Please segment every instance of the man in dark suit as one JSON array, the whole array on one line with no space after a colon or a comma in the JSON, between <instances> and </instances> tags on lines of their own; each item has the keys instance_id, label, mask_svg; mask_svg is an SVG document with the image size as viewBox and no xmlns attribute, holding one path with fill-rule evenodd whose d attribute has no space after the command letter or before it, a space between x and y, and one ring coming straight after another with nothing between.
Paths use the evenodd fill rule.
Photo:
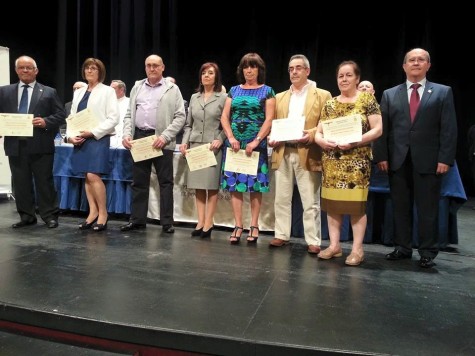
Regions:
<instances>
[{"instance_id":1,"label":"man in dark suit","mask_svg":"<svg viewBox=\"0 0 475 356\"><path fill-rule=\"evenodd\" d=\"M430 82L425 77L431 65L429 53L423 49L417 48L411 50L405 55L403 66L407 79L405 83L384 91L380 105L383 119L383 134L373 145L374 159L379 169L389 173L390 191L394 209L395 234L394 238L395 250L385 256L389 260L399 260L412 257L412 231L414 202L417 211L418 227L418 250L420 257L420 267L429 268L435 265L433 259L438 255L438 211L442 177L454 163L456 152L457 124L452 89L447 86Z\"/></svg>"},{"instance_id":2,"label":"man in dark suit","mask_svg":"<svg viewBox=\"0 0 475 356\"><path fill-rule=\"evenodd\" d=\"M38 70L35 60L27 56L21 56L15 62L15 69L19 79L19 83L0 87L0 113L24 113L32 114L33 136L29 137L9 136L5 137L4 144L5 153L8 157L13 183L13 193L15 197L16 205L21 220L11 226L14 228L19 228L37 223L36 206L38 206L39 214L49 229L58 227L59 206L53 179L54 139L60 125L64 124L66 115L63 105L55 89L41 84L36 81Z\"/></svg>"}]
</instances>

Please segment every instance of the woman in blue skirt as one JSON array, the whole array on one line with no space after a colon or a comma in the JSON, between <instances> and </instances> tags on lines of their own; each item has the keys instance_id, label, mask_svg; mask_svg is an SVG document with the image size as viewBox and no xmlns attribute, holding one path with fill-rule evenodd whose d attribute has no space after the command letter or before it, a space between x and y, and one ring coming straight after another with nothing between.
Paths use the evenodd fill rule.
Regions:
<instances>
[{"instance_id":1,"label":"woman in blue skirt","mask_svg":"<svg viewBox=\"0 0 475 356\"><path fill-rule=\"evenodd\" d=\"M110 136L115 134L115 127L119 121L120 114L115 90L109 86L102 84L106 76L106 70L103 62L95 58L87 58L82 65L82 77L87 81L88 85L75 91L71 108L71 116L83 110L88 109L98 121L97 126L81 131L74 136L68 137L68 141L74 145L74 150L71 162L74 173L85 173L85 190L89 206L89 213L85 221L78 226L82 230L91 229L96 232L106 230L108 217L106 201L106 188L101 176L110 172L111 168L109 157Z\"/></svg>"}]
</instances>

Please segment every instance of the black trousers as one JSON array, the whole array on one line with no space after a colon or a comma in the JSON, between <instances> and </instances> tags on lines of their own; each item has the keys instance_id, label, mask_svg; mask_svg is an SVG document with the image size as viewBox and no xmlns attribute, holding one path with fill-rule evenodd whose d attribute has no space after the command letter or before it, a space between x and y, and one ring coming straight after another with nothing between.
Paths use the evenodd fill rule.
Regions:
<instances>
[{"instance_id":1,"label":"black trousers","mask_svg":"<svg viewBox=\"0 0 475 356\"><path fill-rule=\"evenodd\" d=\"M147 218L149 197L150 179L152 168L152 163L155 168L159 184L160 194L160 221L161 225L173 224L174 220L173 216L174 208L173 187L174 189L173 164L173 151L169 150L163 150L163 156L133 163L133 169L132 198L130 222L140 224L146 224ZM136 130L134 139L150 136L154 132L148 133Z\"/></svg>"},{"instance_id":2,"label":"black trousers","mask_svg":"<svg viewBox=\"0 0 475 356\"><path fill-rule=\"evenodd\" d=\"M419 243L418 250L420 256L434 258L437 256L439 248L438 239L438 226L439 204L441 188L442 176L434 174L420 174L415 170L409 152L404 163L398 170L389 172L390 193L393 205L395 229L394 242L396 248L402 252L408 254L412 254L412 234L414 207L416 208L418 223L418 239Z\"/></svg>"},{"instance_id":3,"label":"black trousers","mask_svg":"<svg viewBox=\"0 0 475 356\"><path fill-rule=\"evenodd\" d=\"M20 142L19 152L19 156L8 156L12 176L13 188L13 194L15 198L16 207L22 221L28 221L36 220L36 207L38 207L39 214L43 221L47 222L53 219L57 220L59 215L59 206L57 194L54 185L53 173L54 154L28 154L24 143Z\"/></svg>"}]
</instances>

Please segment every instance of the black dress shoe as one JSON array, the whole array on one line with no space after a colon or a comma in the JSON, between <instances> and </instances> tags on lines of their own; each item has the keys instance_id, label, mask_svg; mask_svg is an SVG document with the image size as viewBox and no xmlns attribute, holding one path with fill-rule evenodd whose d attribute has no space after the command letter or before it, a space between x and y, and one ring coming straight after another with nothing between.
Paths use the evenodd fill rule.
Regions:
<instances>
[{"instance_id":1,"label":"black dress shoe","mask_svg":"<svg viewBox=\"0 0 475 356\"><path fill-rule=\"evenodd\" d=\"M54 219L51 220L47 222L47 227L50 228L57 228L58 226L58 221Z\"/></svg>"},{"instance_id":2,"label":"black dress shoe","mask_svg":"<svg viewBox=\"0 0 475 356\"><path fill-rule=\"evenodd\" d=\"M163 232L168 233L174 233L175 231L174 226L171 224L166 224L168 225L163 225L162 230Z\"/></svg>"},{"instance_id":3,"label":"black dress shoe","mask_svg":"<svg viewBox=\"0 0 475 356\"><path fill-rule=\"evenodd\" d=\"M101 224L95 223L92 228L93 231L98 232L103 231L107 229L107 222L106 220L105 224Z\"/></svg>"},{"instance_id":4,"label":"black dress shoe","mask_svg":"<svg viewBox=\"0 0 475 356\"><path fill-rule=\"evenodd\" d=\"M405 254L400 251L396 249L394 251L390 253L385 256L387 260L394 260L411 259L413 255L409 254Z\"/></svg>"},{"instance_id":5,"label":"black dress shoe","mask_svg":"<svg viewBox=\"0 0 475 356\"><path fill-rule=\"evenodd\" d=\"M433 259L429 257L421 257L420 261L419 262L420 267L425 268L430 268L436 265L433 261Z\"/></svg>"},{"instance_id":6,"label":"black dress shoe","mask_svg":"<svg viewBox=\"0 0 475 356\"><path fill-rule=\"evenodd\" d=\"M199 228L201 229L196 229L191 232L191 236L195 237L197 236L201 236L202 232L203 232L203 228Z\"/></svg>"},{"instance_id":7,"label":"black dress shoe","mask_svg":"<svg viewBox=\"0 0 475 356\"><path fill-rule=\"evenodd\" d=\"M203 230L200 236L202 238L207 238L211 237L211 232L212 234L213 227L212 227L207 230L208 231Z\"/></svg>"},{"instance_id":8,"label":"black dress shoe","mask_svg":"<svg viewBox=\"0 0 475 356\"><path fill-rule=\"evenodd\" d=\"M120 230L124 232L127 231L135 230L144 229L146 228L146 224L141 224L129 222L130 223L121 226L120 229Z\"/></svg>"},{"instance_id":9,"label":"black dress shoe","mask_svg":"<svg viewBox=\"0 0 475 356\"><path fill-rule=\"evenodd\" d=\"M19 228L31 225L37 224L37 219L30 221L22 221L12 224L12 228Z\"/></svg>"},{"instance_id":10,"label":"black dress shoe","mask_svg":"<svg viewBox=\"0 0 475 356\"><path fill-rule=\"evenodd\" d=\"M91 222L89 223L88 224L87 219L78 226L80 230L86 230L91 229L93 225L97 222L98 217L97 217Z\"/></svg>"}]
</instances>

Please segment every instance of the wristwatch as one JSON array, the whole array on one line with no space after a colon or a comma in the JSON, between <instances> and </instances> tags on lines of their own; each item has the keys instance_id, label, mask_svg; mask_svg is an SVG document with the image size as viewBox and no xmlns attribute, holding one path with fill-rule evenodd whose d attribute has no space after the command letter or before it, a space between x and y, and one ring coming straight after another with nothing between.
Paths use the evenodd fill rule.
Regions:
<instances>
[{"instance_id":1,"label":"wristwatch","mask_svg":"<svg viewBox=\"0 0 475 356\"><path fill-rule=\"evenodd\" d=\"M257 140L259 143L261 141L261 137L259 136L258 136L254 139Z\"/></svg>"}]
</instances>

